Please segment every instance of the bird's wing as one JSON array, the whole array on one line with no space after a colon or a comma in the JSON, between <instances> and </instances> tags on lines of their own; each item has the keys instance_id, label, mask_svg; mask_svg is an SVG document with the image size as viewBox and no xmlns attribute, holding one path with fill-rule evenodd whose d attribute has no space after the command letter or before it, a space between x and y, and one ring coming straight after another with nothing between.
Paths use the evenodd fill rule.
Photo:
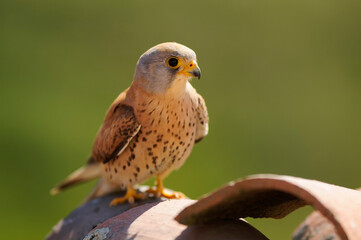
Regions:
<instances>
[{"instance_id":1,"label":"bird's wing","mask_svg":"<svg viewBox=\"0 0 361 240\"><path fill-rule=\"evenodd\" d=\"M121 94L112 105L106 116L104 123L97 136L94 144L92 156L88 161L86 165L80 168L68 176L67 179L52 189L51 192L53 195L72 186L101 176L101 169L100 162L106 163L118 155L122 153L134 136L136 136L141 127L134 114L134 111L132 107L123 103L124 94ZM88 196L87 200L94 198L94 197L102 195L106 192L110 192L119 188L106 183L102 179L92 193Z\"/></svg>"},{"instance_id":2,"label":"bird's wing","mask_svg":"<svg viewBox=\"0 0 361 240\"><path fill-rule=\"evenodd\" d=\"M196 143L202 140L208 133L208 124L209 120L207 108L204 100L201 95L197 94L197 101L198 105L196 111L197 109L197 116L195 141Z\"/></svg>"},{"instance_id":3,"label":"bird's wing","mask_svg":"<svg viewBox=\"0 0 361 240\"><path fill-rule=\"evenodd\" d=\"M99 131L94 144L92 156L97 161L105 163L113 159L124 151L133 137L137 135L141 127L135 116L133 107L132 107L121 102L117 104L113 104L108 113L105 120L103 125Z\"/></svg>"}]
</instances>

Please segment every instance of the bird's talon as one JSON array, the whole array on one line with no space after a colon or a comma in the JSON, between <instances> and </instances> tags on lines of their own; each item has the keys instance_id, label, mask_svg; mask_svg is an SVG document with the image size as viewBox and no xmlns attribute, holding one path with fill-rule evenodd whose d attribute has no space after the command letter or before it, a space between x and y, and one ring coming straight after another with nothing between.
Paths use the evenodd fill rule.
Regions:
<instances>
[{"instance_id":1,"label":"bird's talon","mask_svg":"<svg viewBox=\"0 0 361 240\"><path fill-rule=\"evenodd\" d=\"M187 198L186 195L180 192L165 193L163 190L162 196L169 199L185 199Z\"/></svg>"},{"instance_id":2,"label":"bird's talon","mask_svg":"<svg viewBox=\"0 0 361 240\"><path fill-rule=\"evenodd\" d=\"M110 204L110 207L115 206L122 203L128 202L129 204L133 204L135 200L141 200L146 198L144 197L146 197L144 193L137 193L135 189L129 188L127 191L125 196L123 197L113 199Z\"/></svg>"},{"instance_id":3,"label":"bird's talon","mask_svg":"<svg viewBox=\"0 0 361 240\"><path fill-rule=\"evenodd\" d=\"M187 198L186 195L180 192L176 192L178 200L179 199L186 199Z\"/></svg>"},{"instance_id":4,"label":"bird's talon","mask_svg":"<svg viewBox=\"0 0 361 240\"><path fill-rule=\"evenodd\" d=\"M159 198L161 195L160 191L154 188L151 188L151 187L145 192L149 195L152 195L157 198Z\"/></svg>"},{"instance_id":5,"label":"bird's talon","mask_svg":"<svg viewBox=\"0 0 361 240\"><path fill-rule=\"evenodd\" d=\"M167 192L163 189L159 189L149 188L146 192L146 193L151 195L157 198L163 197L169 199L185 199L187 198L183 193L179 192Z\"/></svg>"}]
</instances>

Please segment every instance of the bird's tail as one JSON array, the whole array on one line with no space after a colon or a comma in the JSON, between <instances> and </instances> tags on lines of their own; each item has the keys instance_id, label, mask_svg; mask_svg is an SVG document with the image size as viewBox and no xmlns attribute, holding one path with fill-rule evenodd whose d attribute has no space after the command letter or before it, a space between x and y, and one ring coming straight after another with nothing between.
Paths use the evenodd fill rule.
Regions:
<instances>
[{"instance_id":1,"label":"bird's tail","mask_svg":"<svg viewBox=\"0 0 361 240\"><path fill-rule=\"evenodd\" d=\"M101 167L99 163L95 161L91 158L88 162L87 165L78 169L71 174L62 182L55 187L50 191L51 195L55 195L64 190L72 186L97 178L101 176Z\"/></svg>"}]
</instances>

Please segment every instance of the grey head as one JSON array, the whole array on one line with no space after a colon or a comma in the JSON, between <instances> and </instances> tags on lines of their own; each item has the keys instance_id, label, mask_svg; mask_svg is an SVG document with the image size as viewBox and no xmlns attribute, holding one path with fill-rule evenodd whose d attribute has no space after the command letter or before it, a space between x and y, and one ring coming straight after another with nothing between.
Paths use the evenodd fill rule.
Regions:
<instances>
[{"instance_id":1,"label":"grey head","mask_svg":"<svg viewBox=\"0 0 361 240\"><path fill-rule=\"evenodd\" d=\"M200 70L197 63L195 52L186 46L173 42L165 42L167 43L162 43L151 48L140 57L137 63L134 78L134 82L135 82L148 92L161 94L174 87L185 85L186 82L193 77L200 78Z\"/></svg>"}]
</instances>

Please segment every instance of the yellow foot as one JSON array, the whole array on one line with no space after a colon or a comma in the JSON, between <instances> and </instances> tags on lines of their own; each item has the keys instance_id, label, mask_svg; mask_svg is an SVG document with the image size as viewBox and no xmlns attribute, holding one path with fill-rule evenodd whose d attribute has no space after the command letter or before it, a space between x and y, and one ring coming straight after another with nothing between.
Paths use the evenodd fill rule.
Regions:
<instances>
[{"instance_id":1,"label":"yellow foot","mask_svg":"<svg viewBox=\"0 0 361 240\"><path fill-rule=\"evenodd\" d=\"M150 188L145 192L152 195L157 198L162 197L169 199L185 199L187 198L183 193L179 192L171 192L167 191L162 188L163 189L155 188L157 189L151 188Z\"/></svg>"},{"instance_id":2,"label":"yellow foot","mask_svg":"<svg viewBox=\"0 0 361 240\"><path fill-rule=\"evenodd\" d=\"M110 204L111 207L123 203L127 202L131 204L135 202L134 201L139 199L143 199L145 198L145 194L143 193L137 193L135 189L131 188L128 188L125 196L123 197L113 199Z\"/></svg>"}]
</instances>

